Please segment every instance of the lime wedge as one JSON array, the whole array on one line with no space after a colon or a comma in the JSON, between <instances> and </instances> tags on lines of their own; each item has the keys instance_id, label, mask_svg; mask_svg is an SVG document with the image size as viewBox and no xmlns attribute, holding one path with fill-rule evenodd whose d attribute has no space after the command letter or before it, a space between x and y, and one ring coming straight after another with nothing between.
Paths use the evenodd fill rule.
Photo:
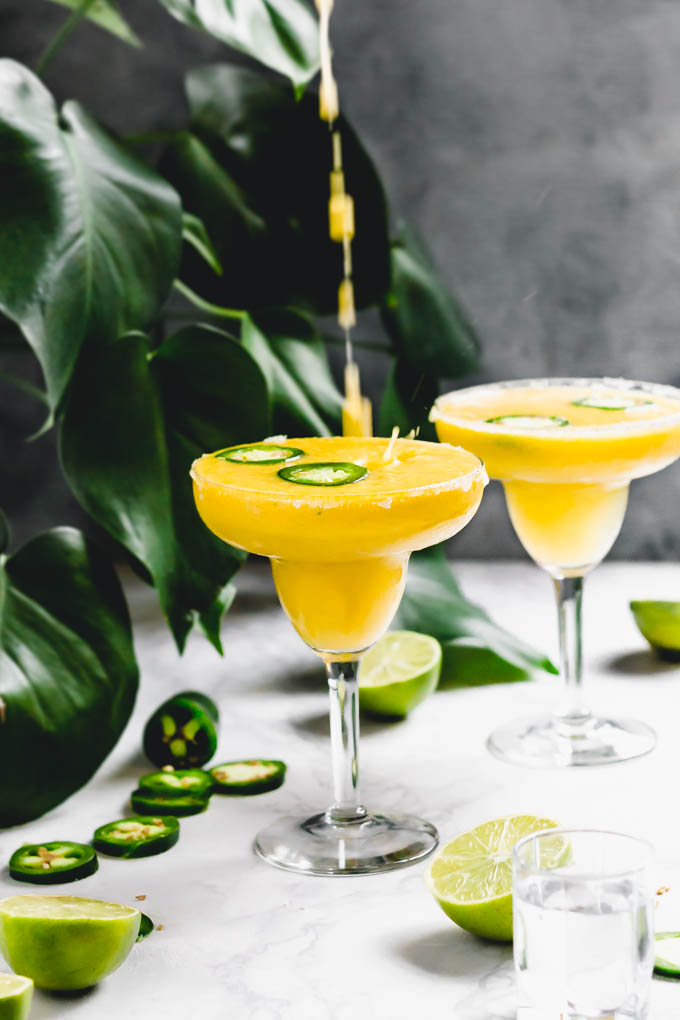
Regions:
<instances>
[{"instance_id":1,"label":"lime wedge","mask_svg":"<svg viewBox=\"0 0 680 1020\"><path fill-rule=\"evenodd\" d=\"M24 1020L28 1019L33 992L34 982L29 978L13 974L0 973L0 1020Z\"/></svg>"},{"instance_id":2,"label":"lime wedge","mask_svg":"<svg viewBox=\"0 0 680 1020\"><path fill-rule=\"evenodd\" d=\"M92 986L117 969L126 959L137 937L140 925L140 912L132 907L74 896L18 895L0 901L0 951L14 971L32 978L37 987L52 990L73 990Z\"/></svg>"},{"instance_id":3,"label":"lime wedge","mask_svg":"<svg viewBox=\"0 0 680 1020\"><path fill-rule=\"evenodd\" d=\"M439 642L427 635L409 631L394 631L386 634L363 656L359 672L360 707L378 716L403 717L435 690L441 673L442 652Z\"/></svg>"},{"instance_id":4,"label":"lime wedge","mask_svg":"<svg viewBox=\"0 0 680 1020\"><path fill-rule=\"evenodd\" d=\"M654 970L656 974L667 977L680 978L680 931L657 933L655 937L657 942Z\"/></svg>"},{"instance_id":5,"label":"lime wedge","mask_svg":"<svg viewBox=\"0 0 680 1020\"><path fill-rule=\"evenodd\" d=\"M630 607L638 627L645 638L657 651L661 657L673 661L680 661L680 602L666 601L631 601Z\"/></svg>"},{"instance_id":6,"label":"lime wedge","mask_svg":"<svg viewBox=\"0 0 680 1020\"><path fill-rule=\"evenodd\" d=\"M538 831L556 827L558 823L549 819L527 815L515 815L492 820L462 834L444 846L432 861L426 872L426 881L432 894L449 918L464 929L482 937L499 941L512 941L512 850L522 837ZM561 839L555 850L558 858L564 854L564 843Z\"/></svg>"}]
</instances>

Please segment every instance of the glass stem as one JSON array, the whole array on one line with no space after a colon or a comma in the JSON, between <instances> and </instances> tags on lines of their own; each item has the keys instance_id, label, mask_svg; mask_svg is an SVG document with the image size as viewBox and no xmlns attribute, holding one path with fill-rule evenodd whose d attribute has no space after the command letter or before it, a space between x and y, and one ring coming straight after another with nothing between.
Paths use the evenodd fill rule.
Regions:
<instances>
[{"instance_id":1,"label":"glass stem","mask_svg":"<svg viewBox=\"0 0 680 1020\"><path fill-rule=\"evenodd\" d=\"M346 823L366 817L366 808L360 803L359 788L358 745L359 741L359 723L358 660L342 662L332 661L326 663L329 688L331 745L334 801L328 813L332 821Z\"/></svg>"},{"instance_id":2,"label":"glass stem","mask_svg":"<svg viewBox=\"0 0 680 1020\"><path fill-rule=\"evenodd\" d=\"M564 685L562 698L557 715L564 724L577 726L584 723L590 716L590 712L585 703L583 693L582 660L582 624L581 615L583 584L583 577L553 578L557 600L559 627L560 659L560 670Z\"/></svg>"}]
</instances>

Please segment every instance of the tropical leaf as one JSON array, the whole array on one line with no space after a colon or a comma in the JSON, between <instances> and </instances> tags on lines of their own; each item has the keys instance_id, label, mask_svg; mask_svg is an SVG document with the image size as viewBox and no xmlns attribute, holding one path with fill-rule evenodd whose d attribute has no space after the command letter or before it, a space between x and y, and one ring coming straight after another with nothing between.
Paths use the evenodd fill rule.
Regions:
<instances>
[{"instance_id":1,"label":"tropical leaf","mask_svg":"<svg viewBox=\"0 0 680 1020\"><path fill-rule=\"evenodd\" d=\"M83 16L128 44L137 47L141 47L141 41L123 17L115 4L110 0L95 0L88 7ZM83 5L83 0L50 0L54 3L72 10L76 10Z\"/></svg>"},{"instance_id":2,"label":"tropical leaf","mask_svg":"<svg viewBox=\"0 0 680 1020\"><path fill-rule=\"evenodd\" d=\"M189 472L192 460L203 452L267 435L270 429L269 401L264 374L243 347L226 333L207 327L189 326L165 341L151 356L148 338L138 333L110 343L80 366L65 410L60 438L62 462L68 482L84 508L143 564L158 590L160 602L181 651L193 622L197 619L218 650L220 617L232 592L225 587L244 559L243 554L218 540L202 523L194 507Z\"/></svg>"},{"instance_id":3,"label":"tropical leaf","mask_svg":"<svg viewBox=\"0 0 680 1020\"><path fill-rule=\"evenodd\" d=\"M113 567L94 543L72 528L59 528L36 537L0 565L0 639L0 772L9 779L0 785L0 827L27 822L54 807L80 788L93 774L116 743L130 716L136 695L138 678L127 608Z\"/></svg>"},{"instance_id":4,"label":"tropical leaf","mask_svg":"<svg viewBox=\"0 0 680 1020\"><path fill-rule=\"evenodd\" d=\"M223 270L216 252L203 222L200 218L192 214L184 212L182 216L182 235L184 240L193 247L217 275L222 275Z\"/></svg>"},{"instance_id":5,"label":"tropical leaf","mask_svg":"<svg viewBox=\"0 0 680 1020\"><path fill-rule=\"evenodd\" d=\"M52 410L61 403L81 350L88 344L99 346L129 330L144 327L154 318L167 296L177 270L181 246L181 211L178 196L164 180L120 147L75 103L66 103L60 114L44 85L26 68L11 60L0 60L0 223L0 310L19 325L41 363Z\"/></svg>"},{"instance_id":6,"label":"tropical leaf","mask_svg":"<svg viewBox=\"0 0 680 1020\"><path fill-rule=\"evenodd\" d=\"M506 680L525 679L538 669L557 674L557 669L545 656L497 625L482 608L468 601L462 593L450 569L442 546L436 546L413 555L410 562L405 593L393 626L429 634L441 642L444 650L444 683L479 683Z\"/></svg>"},{"instance_id":7,"label":"tropical leaf","mask_svg":"<svg viewBox=\"0 0 680 1020\"><path fill-rule=\"evenodd\" d=\"M342 396L337 389L331 375L323 342L311 321L301 314L285 309L275 309L252 314L244 319L240 339L264 373L273 402L274 417L273 426L276 433L325 435L338 430L341 416Z\"/></svg>"},{"instance_id":8,"label":"tropical leaf","mask_svg":"<svg viewBox=\"0 0 680 1020\"><path fill-rule=\"evenodd\" d=\"M187 25L207 32L223 42L287 77L293 84L298 95L319 68L319 50L317 21L307 3L302 0L159 0L173 16Z\"/></svg>"},{"instance_id":9,"label":"tropical leaf","mask_svg":"<svg viewBox=\"0 0 680 1020\"><path fill-rule=\"evenodd\" d=\"M217 280L197 255L187 251L180 276L198 293L219 305L250 309L269 306L294 306L331 314L337 309L337 292L342 273L342 248L328 239L328 203L331 145L327 126L319 122L316 98L307 95L296 105L288 90L280 83L241 68L215 64L188 73L186 84L192 116L191 132L175 135L161 157L160 170L181 193L185 209L203 219L224 268L224 276ZM353 195L359 227L353 246L353 270L357 305L363 307L379 302L388 288L389 250L385 196L374 166L349 125L341 118L338 125L342 136L347 189Z\"/></svg>"},{"instance_id":10,"label":"tropical leaf","mask_svg":"<svg viewBox=\"0 0 680 1020\"><path fill-rule=\"evenodd\" d=\"M382 304L383 321L398 356L419 371L437 377L455 377L475 369L478 362L479 346L475 331L463 308L444 284L422 244L410 227L402 224L396 241L392 242L390 285Z\"/></svg>"}]
</instances>

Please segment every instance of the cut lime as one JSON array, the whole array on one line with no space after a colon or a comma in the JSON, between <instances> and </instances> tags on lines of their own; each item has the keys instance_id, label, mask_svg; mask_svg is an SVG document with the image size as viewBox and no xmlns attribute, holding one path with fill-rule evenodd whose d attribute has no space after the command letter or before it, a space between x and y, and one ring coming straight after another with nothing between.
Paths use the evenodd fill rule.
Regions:
<instances>
[{"instance_id":1,"label":"cut lime","mask_svg":"<svg viewBox=\"0 0 680 1020\"><path fill-rule=\"evenodd\" d=\"M680 602L666 601L631 601L630 607L638 627L645 638L657 651L661 657L673 661L680 661Z\"/></svg>"},{"instance_id":2,"label":"cut lime","mask_svg":"<svg viewBox=\"0 0 680 1020\"><path fill-rule=\"evenodd\" d=\"M75 990L95 985L114 971L125 961L138 935L141 913L133 907L73 896L18 895L0 901L0 950L12 969L32 979L37 987L52 990Z\"/></svg>"},{"instance_id":3,"label":"cut lime","mask_svg":"<svg viewBox=\"0 0 680 1020\"><path fill-rule=\"evenodd\" d=\"M658 944L654 964L654 972L658 975L680 979L680 931L657 933L655 937Z\"/></svg>"},{"instance_id":4,"label":"cut lime","mask_svg":"<svg viewBox=\"0 0 680 1020\"><path fill-rule=\"evenodd\" d=\"M27 1020L32 999L34 983L30 978L13 974L0 973L0 1020Z\"/></svg>"},{"instance_id":5,"label":"cut lime","mask_svg":"<svg viewBox=\"0 0 680 1020\"><path fill-rule=\"evenodd\" d=\"M512 941L512 853L515 845L523 837L535 832L556 827L558 823L552 820L528 815L516 815L492 820L462 834L444 846L432 861L426 872L426 881L432 894L449 918L464 929L484 938L500 941ZM561 838L555 851L559 859L564 853L564 842Z\"/></svg>"},{"instance_id":6,"label":"cut lime","mask_svg":"<svg viewBox=\"0 0 680 1020\"><path fill-rule=\"evenodd\" d=\"M442 653L440 643L428 635L410 631L393 631L384 635L362 658L359 674L360 707L376 715L391 717L404 717L437 688L441 669Z\"/></svg>"}]
</instances>

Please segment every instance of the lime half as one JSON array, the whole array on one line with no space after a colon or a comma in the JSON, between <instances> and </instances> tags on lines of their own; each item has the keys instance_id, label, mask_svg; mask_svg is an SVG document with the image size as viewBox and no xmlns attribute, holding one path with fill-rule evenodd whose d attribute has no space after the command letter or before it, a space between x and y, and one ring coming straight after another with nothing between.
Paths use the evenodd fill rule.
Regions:
<instances>
[{"instance_id":1,"label":"lime half","mask_svg":"<svg viewBox=\"0 0 680 1020\"><path fill-rule=\"evenodd\" d=\"M512 941L512 853L515 845L523 837L535 832L556 827L558 823L549 819L527 815L515 815L492 820L462 834L444 846L432 861L426 872L426 881L432 894L449 918L464 929L482 937L499 941Z\"/></svg>"},{"instance_id":2,"label":"lime half","mask_svg":"<svg viewBox=\"0 0 680 1020\"><path fill-rule=\"evenodd\" d=\"M13 974L0 973L0 1020L24 1020L28 1019L33 992L34 982L29 978Z\"/></svg>"},{"instance_id":3,"label":"lime half","mask_svg":"<svg viewBox=\"0 0 680 1020\"><path fill-rule=\"evenodd\" d=\"M92 986L117 969L126 959L138 935L141 915L137 908L74 896L18 895L0 901L0 951L14 971L33 979L37 987L52 990L73 990Z\"/></svg>"},{"instance_id":4,"label":"lime half","mask_svg":"<svg viewBox=\"0 0 680 1020\"><path fill-rule=\"evenodd\" d=\"M642 634L655 649L661 657L674 661L680 660L680 602L668 601L631 601L630 607L638 627Z\"/></svg>"},{"instance_id":5,"label":"lime half","mask_svg":"<svg viewBox=\"0 0 680 1020\"><path fill-rule=\"evenodd\" d=\"M436 689L441 671L442 653L439 642L427 635L409 631L393 631L384 635L362 658L359 674L359 691L361 708L377 715L391 717L404 717Z\"/></svg>"}]
</instances>

